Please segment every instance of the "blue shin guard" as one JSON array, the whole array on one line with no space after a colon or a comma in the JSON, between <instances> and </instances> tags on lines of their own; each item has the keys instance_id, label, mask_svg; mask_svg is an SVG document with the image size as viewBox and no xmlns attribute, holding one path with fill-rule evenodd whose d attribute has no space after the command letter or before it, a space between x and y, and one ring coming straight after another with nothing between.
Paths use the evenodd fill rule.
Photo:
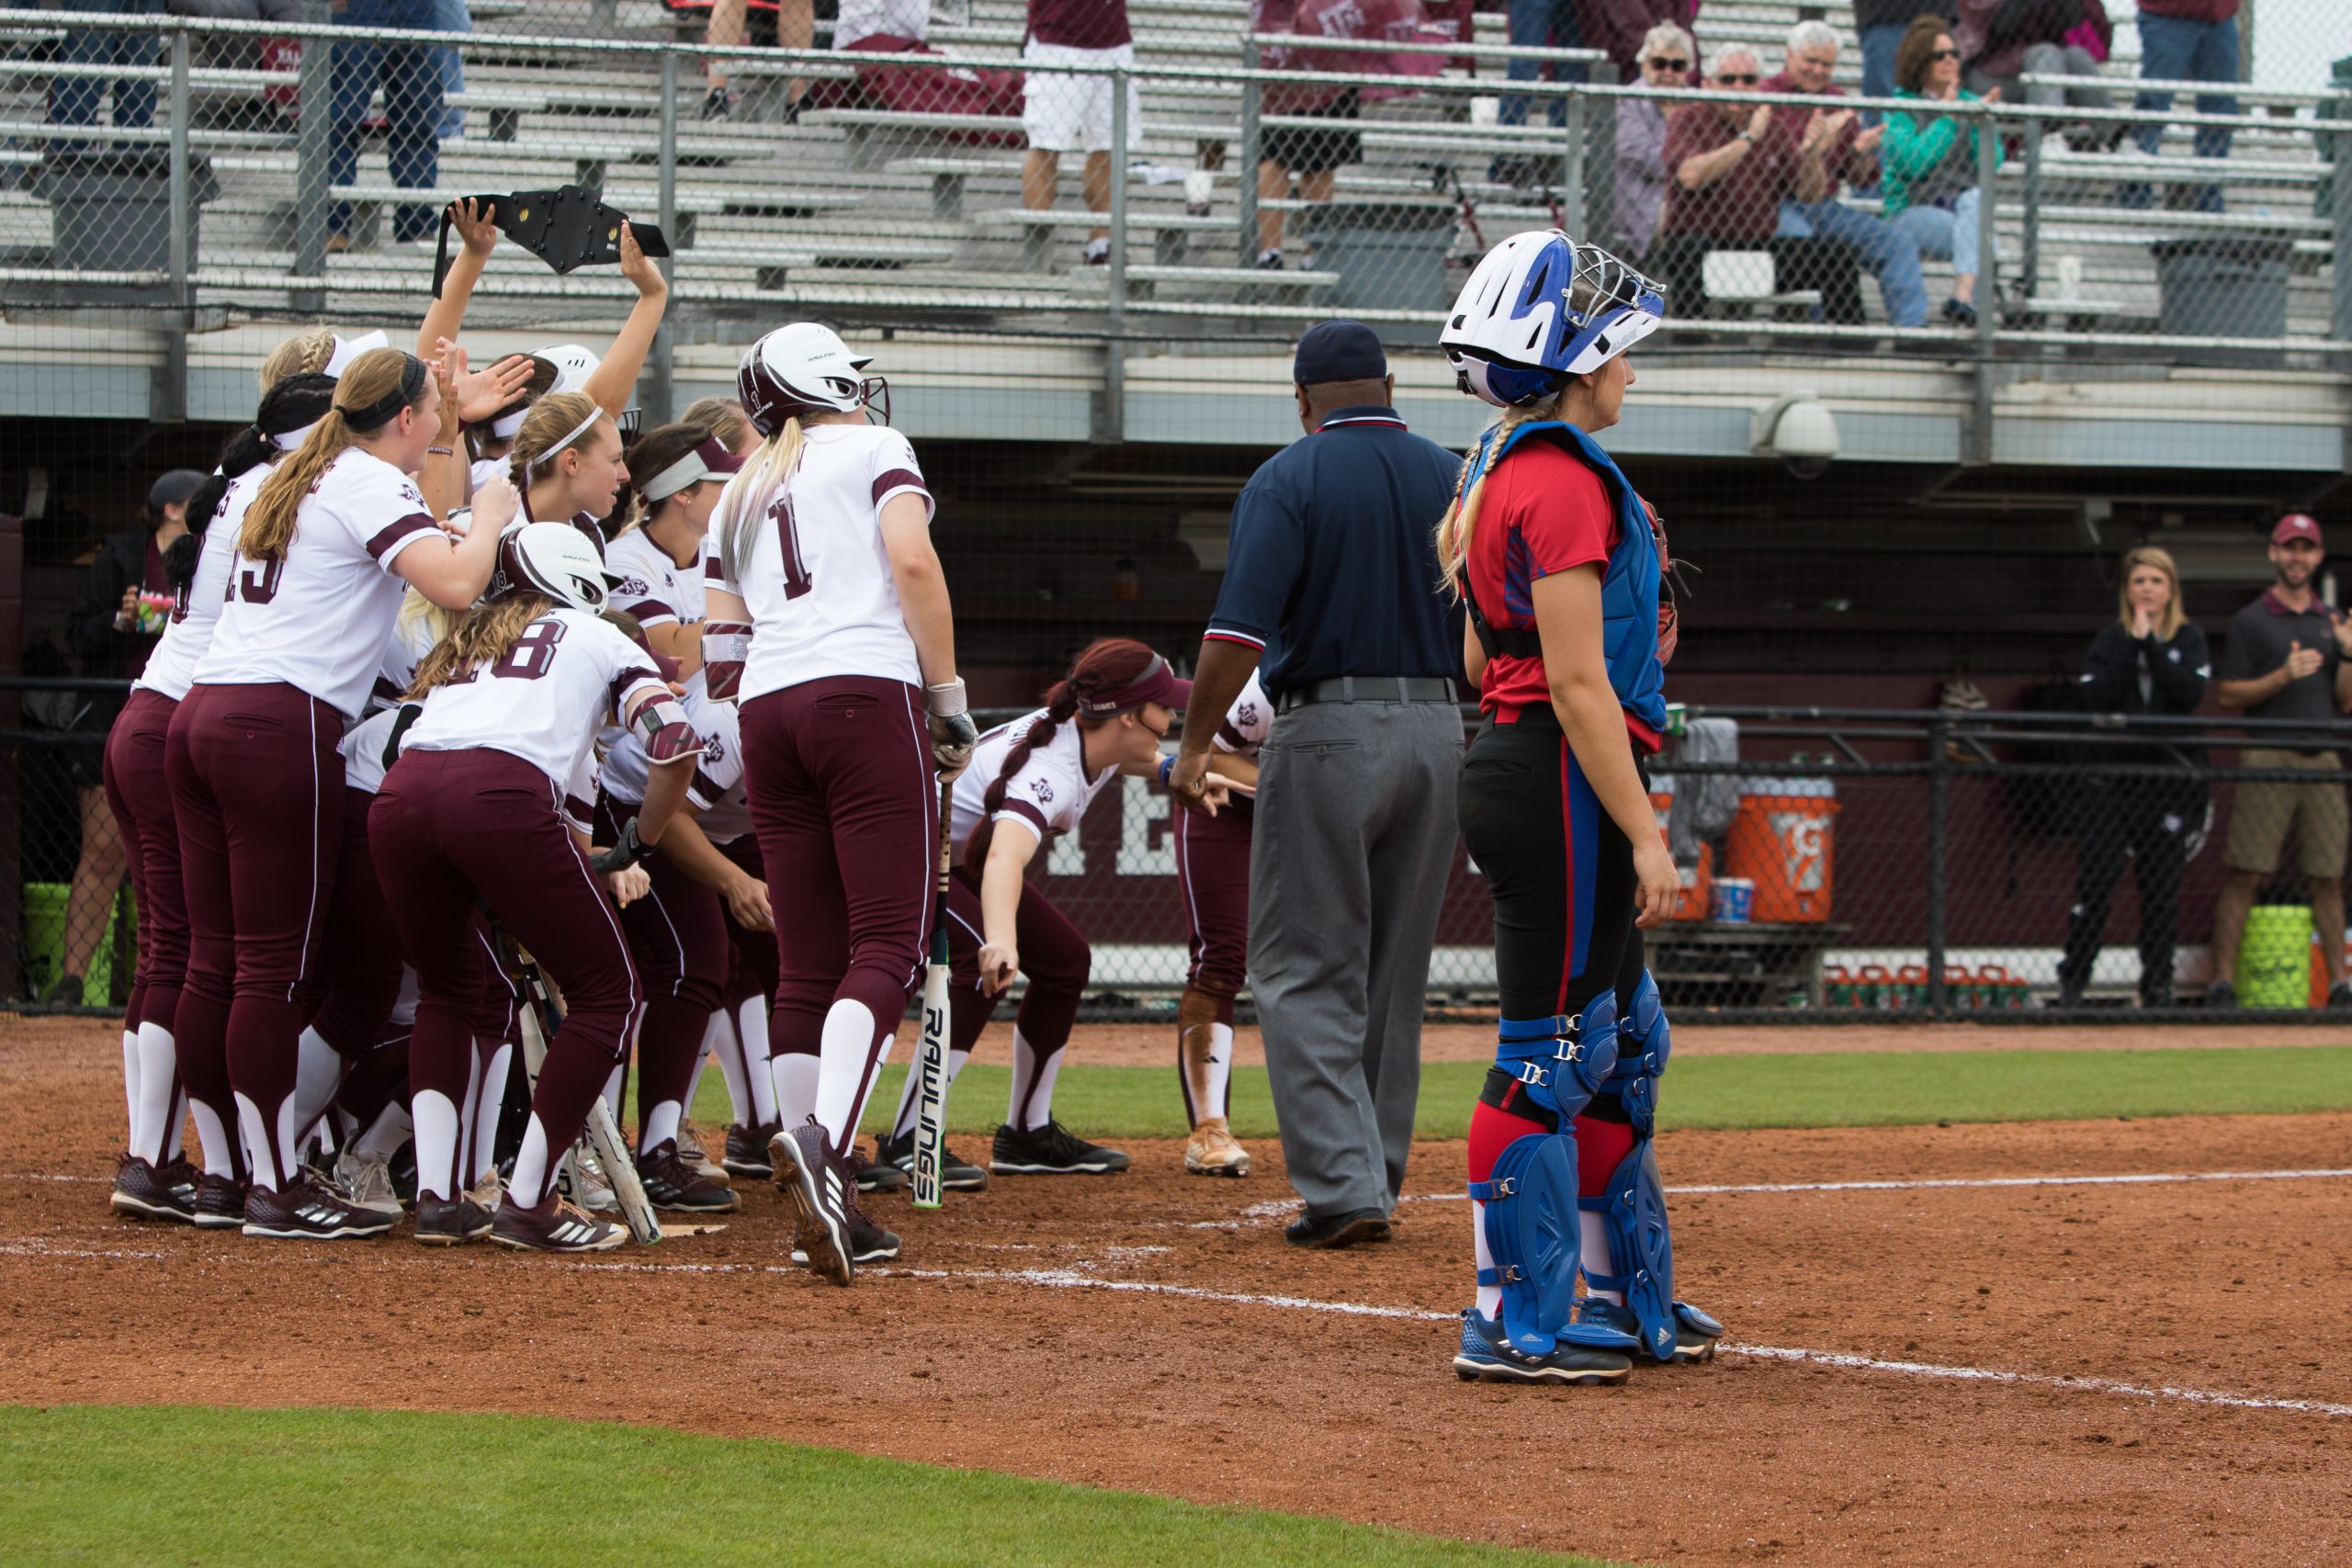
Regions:
<instances>
[{"instance_id":1,"label":"blue shin guard","mask_svg":"<svg viewBox=\"0 0 2352 1568\"><path fill-rule=\"evenodd\" d=\"M1560 1339L1598 1333L1601 1343L1622 1347L1622 1338L1573 1324L1576 1280L1581 1261L1574 1116L1609 1077L1616 1061L1617 1021L1612 996L1596 998L1577 1017L1500 1021L1497 1067L1523 1085L1530 1120L1553 1122L1557 1131L1516 1138L1498 1156L1487 1180L1469 1183L1467 1195L1485 1205L1481 1223L1494 1269L1479 1272L1479 1284L1500 1286L1508 1343L1525 1356L1547 1355Z\"/></svg>"},{"instance_id":2,"label":"blue shin guard","mask_svg":"<svg viewBox=\"0 0 2352 1568\"><path fill-rule=\"evenodd\" d=\"M1635 1138L1632 1148L1611 1175L1602 1196L1579 1200L1580 1207L1602 1214L1613 1257L1623 1274L1608 1275L1587 1267L1586 1279L1594 1289L1623 1292L1645 1352L1659 1361L1674 1359L1683 1325L1708 1341L1721 1333L1711 1317L1675 1301L1672 1249L1664 1192L1652 1149L1658 1085L1670 1053L1670 1032L1654 980L1645 971L1621 1030L1615 1068L1607 1086L1623 1107Z\"/></svg>"}]
</instances>

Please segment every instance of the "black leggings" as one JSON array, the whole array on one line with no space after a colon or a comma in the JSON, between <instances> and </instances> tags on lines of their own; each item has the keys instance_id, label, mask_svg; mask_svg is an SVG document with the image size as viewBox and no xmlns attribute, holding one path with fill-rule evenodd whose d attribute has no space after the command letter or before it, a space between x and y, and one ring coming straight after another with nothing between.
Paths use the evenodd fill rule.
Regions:
<instances>
[{"instance_id":1,"label":"black leggings","mask_svg":"<svg viewBox=\"0 0 2352 1568\"><path fill-rule=\"evenodd\" d=\"M2111 894L2120 876L2127 846L2133 859L2140 898L2140 990L2143 1001L2159 1004L2170 999L2175 953L2177 908L2188 834L2200 824L2188 815L2193 808L2201 819L2203 805L2176 781L2126 778L2094 782L2084 798L2076 892L2060 975L2063 987L2077 993L2087 987L2106 928Z\"/></svg>"},{"instance_id":2,"label":"black leggings","mask_svg":"<svg viewBox=\"0 0 2352 1568\"><path fill-rule=\"evenodd\" d=\"M1458 821L1469 852L1487 879L1494 905L1496 955L1501 1018L1518 1020L1575 1015L1603 989L1615 989L1622 1017L1645 970L1644 942L1635 922L1632 844L1600 807L1552 714L1530 709L1512 726L1485 720L1464 756L1458 795Z\"/></svg>"}]
</instances>

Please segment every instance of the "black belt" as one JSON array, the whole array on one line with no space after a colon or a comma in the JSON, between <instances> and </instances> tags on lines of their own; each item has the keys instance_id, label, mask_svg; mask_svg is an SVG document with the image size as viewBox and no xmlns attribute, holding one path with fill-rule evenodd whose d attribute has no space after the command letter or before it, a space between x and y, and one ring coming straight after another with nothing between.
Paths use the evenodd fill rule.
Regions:
<instances>
[{"instance_id":1,"label":"black belt","mask_svg":"<svg viewBox=\"0 0 2352 1568\"><path fill-rule=\"evenodd\" d=\"M1277 713L1286 713L1298 706L1319 703L1453 704L1457 700L1453 681L1443 677L1341 676L1283 690L1276 702Z\"/></svg>"}]
</instances>

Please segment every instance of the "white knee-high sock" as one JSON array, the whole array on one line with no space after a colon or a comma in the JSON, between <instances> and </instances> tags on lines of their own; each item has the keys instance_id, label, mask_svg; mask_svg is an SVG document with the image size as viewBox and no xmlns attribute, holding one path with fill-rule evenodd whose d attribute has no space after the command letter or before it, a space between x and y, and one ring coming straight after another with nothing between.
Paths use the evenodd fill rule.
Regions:
<instances>
[{"instance_id":1,"label":"white knee-high sock","mask_svg":"<svg viewBox=\"0 0 2352 1568\"><path fill-rule=\"evenodd\" d=\"M1595 1270L1613 1277L1626 1272L1614 1258L1605 1216L1600 1213L1579 1210L1580 1247L1589 1294L1620 1306L1624 1303L1623 1292L1594 1289L1589 1284L1589 1274Z\"/></svg>"},{"instance_id":2,"label":"white knee-high sock","mask_svg":"<svg viewBox=\"0 0 2352 1568\"><path fill-rule=\"evenodd\" d=\"M138 1133L141 1101L140 1087L141 1065L138 1048L138 1032L127 1026L122 1032L123 1076L126 1106L128 1147L132 1154L145 1158Z\"/></svg>"},{"instance_id":3,"label":"white knee-high sock","mask_svg":"<svg viewBox=\"0 0 2352 1568\"><path fill-rule=\"evenodd\" d=\"M750 1110L756 1126L775 1122L779 1116L775 1080L770 1069L771 1049L767 997L747 998L733 1009L733 1036L739 1048L752 1099ZM795 1124L788 1117L783 1123L787 1126Z\"/></svg>"},{"instance_id":4,"label":"white knee-high sock","mask_svg":"<svg viewBox=\"0 0 2352 1568\"><path fill-rule=\"evenodd\" d=\"M895 1033L884 1035L876 1049L872 1073L867 1077L850 1111L846 1141L854 1141L865 1115L875 1087L878 1083L882 1069L886 1066L895 1041Z\"/></svg>"},{"instance_id":5,"label":"white knee-high sock","mask_svg":"<svg viewBox=\"0 0 2352 1568\"><path fill-rule=\"evenodd\" d=\"M1474 1238L1474 1253L1476 1269L1482 1272L1492 1270L1495 1267L1483 1225L1484 1202L1475 1201L1470 1204ZM1490 1321L1498 1320L1502 1294L1499 1284L1480 1284L1476 1286L1476 1306L1481 1316Z\"/></svg>"},{"instance_id":6,"label":"white knee-high sock","mask_svg":"<svg viewBox=\"0 0 2352 1568\"><path fill-rule=\"evenodd\" d=\"M820 1078L820 1057L809 1055L790 1054L771 1057L768 1074L774 1106L773 1118L787 1130L802 1124L815 1113Z\"/></svg>"},{"instance_id":7,"label":"white knee-high sock","mask_svg":"<svg viewBox=\"0 0 2352 1568\"><path fill-rule=\"evenodd\" d=\"M607 1106L617 1122L621 1113L627 1063L619 1063L613 1067L605 1088L604 1096Z\"/></svg>"},{"instance_id":8,"label":"white knee-high sock","mask_svg":"<svg viewBox=\"0 0 2352 1568\"><path fill-rule=\"evenodd\" d=\"M876 1019L865 1004L852 998L839 998L831 1004L821 1028L820 1077L813 1114L832 1149L845 1149L855 1130L852 1121L868 1073L868 1055L875 1038Z\"/></svg>"},{"instance_id":9,"label":"white knee-high sock","mask_svg":"<svg viewBox=\"0 0 2352 1568\"><path fill-rule=\"evenodd\" d=\"M695 1102L700 1081L709 1059L709 1052L706 1049L697 1052L689 1077L682 1105L682 1118L690 1112Z\"/></svg>"},{"instance_id":10,"label":"white knee-high sock","mask_svg":"<svg viewBox=\"0 0 2352 1568\"><path fill-rule=\"evenodd\" d=\"M223 1125L212 1108L190 1100L190 1113L197 1125L205 1174L233 1180L236 1169L231 1131Z\"/></svg>"},{"instance_id":11,"label":"white knee-high sock","mask_svg":"<svg viewBox=\"0 0 2352 1568\"><path fill-rule=\"evenodd\" d=\"M890 1135L894 1140L910 1135L914 1130L917 1118L916 1092L919 1087L920 1061L910 1061ZM946 1056L943 1094L953 1087L954 1082L971 1055L969 1051L950 1050Z\"/></svg>"},{"instance_id":12,"label":"white knee-high sock","mask_svg":"<svg viewBox=\"0 0 2352 1568\"><path fill-rule=\"evenodd\" d=\"M1202 1111L1205 1115L1225 1116L1229 1115L1229 1085L1234 1046L1234 1031L1232 1025L1214 1021L1210 1026L1212 1041L1212 1055L1208 1063L1207 1105Z\"/></svg>"},{"instance_id":13,"label":"white knee-high sock","mask_svg":"<svg viewBox=\"0 0 2352 1568\"><path fill-rule=\"evenodd\" d=\"M350 1145L354 1154L363 1158L389 1160L403 1141L411 1138L413 1123L408 1108L395 1100L388 1102L369 1126L356 1134Z\"/></svg>"},{"instance_id":14,"label":"white knee-high sock","mask_svg":"<svg viewBox=\"0 0 2352 1568\"><path fill-rule=\"evenodd\" d=\"M495 1140L507 1081L511 1073L513 1044L501 1039L491 1045L488 1063L482 1073L474 1105L468 1118L469 1151L461 1171L469 1186L479 1182L495 1168Z\"/></svg>"},{"instance_id":15,"label":"white knee-high sock","mask_svg":"<svg viewBox=\"0 0 2352 1568\"><path fill-rule=\"evenodd\" d=\"M1013 1033L1014 1069L1006 1122L1025 1131L1045 1127L1051 1119L1051 1101L1057 1072L1064 1052L1058 1049L1048 1055L1042 1055L1030 1043L1016 1024Z\"/></svg>"},{"instance_id":16,"label":"white knee-high sock","mask_svg":"<svg viewBox=\"0 0 2352 1568\"><path fill-rule=\"evenodd\" d=\"M528 1118L507 1193L508 1200L523 1207L536 1207L546 1200L551 1179L551 1163L546 1129L535 1112Z\"/></svg>"},{"instance_id":17,"label":"white knee-high sock","mask_svg":"<svg viewBox=\"0 0 2352 1568\"><path fill-rule=\"evenodd\" d=\"M291 1101L295 1113L294 1128L298 1143L307 1141L315 1126L322 1121L342 1082L345 1063L315 1028L306 1027L300 1037L296 1089Z\"/></svg>"},{"instance_id":18,"label":"white knee-high sock","mask_svg":"<svg viewBox=\"0 0 2352 1568\"><path fill-rule=\"evenodd\" d=\"M175 1039L172 1031L159 1023L142 1023L136 1034L137 1089L132 1107L130 1152L157 1164L168 1159L174 1152L175 1112L179 1097Z\"/></svg>"},{"instance_id":19,"label":"white knee-high sock","mask_svg":"<svg viewBox=\"0 0 2352 1568\"><path fill-rule=\"evenodd\" d=\"M428 1089L416 1094L412 1102L420 1193L446 1202L453 1199L462 1184L458 1179L461 1119L458 1107L441 1090Z\"/></svg>"},{"instance_id":20,"label":"white knee-high sock","mask_svg":"<svg viewBox=\"0 0 2352 1568\"><path fill-rule=\"evenodd\" d=\"M732 1014L724 1006L711 1013L707 1022L695 1079L698 1081L702 1063L716 1055L728 1091L731 1111L730 1119L735 1124L752 1126L752 1097L743 1058L736 1035ZM688 1102L692 1103L692 1091L690 1087Z\"/></svg>"},{"instance_id":21,"label":"white knee-high sock","mask_svg":"<svg viewBox=\"0 0 2352 1568\"><path fill-rule=\"evenodd\" d=\"M649 1106L640 1104L640 1133L637 1153L640 1158L649 1151L663 1143L676 1139L683 1111L682 1102L673 1100L666 1100Z\"/></svg>"}]
</instances>

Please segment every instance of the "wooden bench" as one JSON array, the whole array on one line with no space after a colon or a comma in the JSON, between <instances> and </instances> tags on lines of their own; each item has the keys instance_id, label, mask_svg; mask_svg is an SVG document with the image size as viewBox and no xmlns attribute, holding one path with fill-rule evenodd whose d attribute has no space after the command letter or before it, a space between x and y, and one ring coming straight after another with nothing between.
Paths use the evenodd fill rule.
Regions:
<instances>
[{"instance_id":1,"label":"wooden bench","mask_svg":"<svg viewBox=\"0 0 2352 1568\"><path fill-rule=\"evenodd\" d=\"M1786 924L1703 921L1666 923L1645 934L1645 949L1651 971L1669 1009L1775 1006L1801 995L1806 1007L1823 1007L1823 964L1826 953L1851 930L1836 923Z\"/></svg>"}]
</instances>

